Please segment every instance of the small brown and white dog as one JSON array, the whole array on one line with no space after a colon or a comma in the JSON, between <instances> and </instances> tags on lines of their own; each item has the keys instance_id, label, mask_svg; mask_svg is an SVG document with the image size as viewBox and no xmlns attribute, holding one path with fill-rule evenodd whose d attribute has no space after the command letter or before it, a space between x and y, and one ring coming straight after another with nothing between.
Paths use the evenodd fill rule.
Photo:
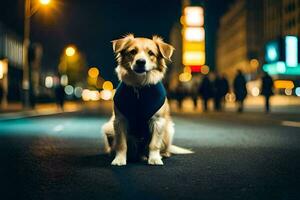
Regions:
<instances>
[{"instance_id":1,"label":"small brown and white dog","mask_svg":"<svg viewBox=\"0 0 300 200\"><path fill-rule=\"evenodd\" d=\"M144 38L137 38L130 34L120 39L112 40L113 50L116 55L118 64L116 72L120 82L115 94L114 99L113 114L110 120L102 126L105 152L108 153L115 151L115 157L111 164L119 166L126 165L127 162L129 146L134 146L140 157L148 160L148 164L153 165L163 165L162 156L169 157L171 153L178 154L184 154L193 153L192 151L172 145L174 130L174 124L170 116L168 101L165 94L166 94L161 82L164 77L167 68L166 61L170 61L174 48L170 45L166 43L159 37L154 35L152 39ZM129 144L134 142L135 145Z\"/></svg>"}]
</instances>

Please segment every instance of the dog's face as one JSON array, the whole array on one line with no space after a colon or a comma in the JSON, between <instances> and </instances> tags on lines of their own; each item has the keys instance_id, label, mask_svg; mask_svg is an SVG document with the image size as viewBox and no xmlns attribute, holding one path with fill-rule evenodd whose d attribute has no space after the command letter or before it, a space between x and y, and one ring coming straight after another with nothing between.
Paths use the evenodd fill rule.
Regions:
<instances>
[{"instance_id":1,"label":"dog's face","mask_svg":"<svg viewBox=\"0 0 300 200\"><path fill-rule=\"evenodd\" d=\"M133 35L129 35L124 38L112 41L113 43L113 49L117 56L118 64L117 72L120 80L127 82L129 84L139 85L155 83L161 80L166 70L165 60L170 60L174 49L171 45L164 43L162 39L156 36L153 37L153 39L143 38L136 38L135 39Z\"/></svg>"}]
</instances>

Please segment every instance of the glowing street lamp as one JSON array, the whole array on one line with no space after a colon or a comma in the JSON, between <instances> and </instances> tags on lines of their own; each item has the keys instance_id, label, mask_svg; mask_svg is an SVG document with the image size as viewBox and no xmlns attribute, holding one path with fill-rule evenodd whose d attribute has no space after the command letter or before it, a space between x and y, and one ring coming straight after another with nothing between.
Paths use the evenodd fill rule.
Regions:
<instances>
[{"instance_id":1,"label":"glowing street lamp","mask_svg":"<svg viewBox=\"0 0 300 200\"><path fill-rule=\"evenodd\" d=\"M43 5L47 5L52 1L50 0L40 0L40 3Z\"/></svg>"},{"instance_id":2,"label":"glowing street lamp","mask_svg":"<svg viewBox=\"0 0 300 200\"><path fill-rule=\"evenodd\" d=\"M70 46L66 48L65 53L68 57L71 57L75 55L76 51L76 49L74 47Z\"/></svg>"}]
</instances>

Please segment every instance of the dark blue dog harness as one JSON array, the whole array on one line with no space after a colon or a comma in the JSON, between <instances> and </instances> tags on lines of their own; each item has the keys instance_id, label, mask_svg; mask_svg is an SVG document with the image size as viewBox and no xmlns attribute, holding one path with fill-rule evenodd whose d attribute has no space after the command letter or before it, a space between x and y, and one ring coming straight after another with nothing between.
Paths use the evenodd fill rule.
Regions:
<instances>
[{"instance_id":1,"label":"dark blue dog harness","mask_svg":"<svg viewBox=\"0 0 300 200\"><path fill-rule=\"evenodd\" d=\"M135 87L129 86L122 82L120 82L116 90L114 97L114 104L119 111L123 114L128 121L128 134L135 137L139 141L145 145L150 142L151 137L149 125L149 121L160 108L161 108L165 101L166 97L166 92L164 87L162 83L160 82L154 85L148 85L141 87Z\"/></svg>"}]
</instances>

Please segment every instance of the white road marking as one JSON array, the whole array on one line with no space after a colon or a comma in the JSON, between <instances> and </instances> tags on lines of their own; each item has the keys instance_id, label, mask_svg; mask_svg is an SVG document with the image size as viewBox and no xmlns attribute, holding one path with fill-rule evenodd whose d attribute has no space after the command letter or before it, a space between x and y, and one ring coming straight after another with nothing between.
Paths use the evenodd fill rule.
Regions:
<instances>
[{"instance_id":1,"label":"white road marking","mask_svg":"<svg viewBox=\"0 0 300 200\"><path fill-rule=\"evenodd\" d=\"M53 130L53 131L58 132L62 131L64 128L64 126L62 125L58 125L54 127Z\"/></svg>"},{"instance_id":2,"label":"white road marking","mask_svg":"<svg viewBox=\"0 0 300 200\"><path fill-rule=\"evenodd\" d=\"M286 126L295 127L300 128L300 122L292 121L283 121L282 120L281 125Z\"/></svg>"}]
</instances>

